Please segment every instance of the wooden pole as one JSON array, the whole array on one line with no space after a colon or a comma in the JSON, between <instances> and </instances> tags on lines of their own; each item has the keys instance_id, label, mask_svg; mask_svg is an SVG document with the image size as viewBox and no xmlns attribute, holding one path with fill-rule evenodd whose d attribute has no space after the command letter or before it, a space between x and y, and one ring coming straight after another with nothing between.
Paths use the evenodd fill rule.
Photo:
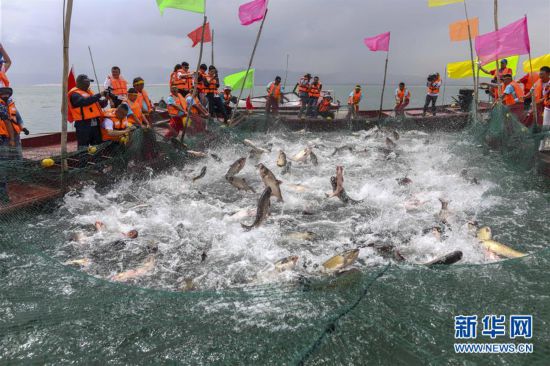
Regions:
<instances>
[{"instance_id":1,"label":"wooden pole","mask_svg":"<svg viewBox=\"0 0 550 366\"><path fill-rule=\"evenodd\" d=\"M447 73L447 66L445 66L445 72L443 84L443 88L442 99L441 101L442 105L445 105L445 97L446 91Z\"/></svg>"},{"instance_id":2,"label":"wooden pole","mask_svg":"<svg viewBox=\"0 0 550 366\"><path fill-rule=\"evenodd\" d=\"M68 169L67 160L67 136L68 96L67 98L68 90L68 83L67 79L69 71L69 45L71 21L72 16L73 0L68 0L67 3L66 9L64 9L65 19L63 30L63 60L62 83L61 120L61 155L62 177L62 181L64 184L65 177L65 173Z\"/></svg>"},{"instance_id":3,"label":"wooden pole","mask_svg":"<svg viewBox=\"0 0 550 366\"><path fill-rule=\"evenodd\" d=\"M211 40L211 65L215 65L214 58L214 29L212 29Z\"/></svg>"},{"instance_id":4,"label":"wooden pole","mask_svg":"<svg viewBox=\"0 0 550 366\"><path fill-rule=\"evenodd\" d=\"M283 86L283 90L286 90L286 86L288 73L289 63L289 54L287 54L286 57L286 65L284 81Z\"/></svg>"},{"instance_id":5,"label":"wooden pole","mask_svg":"<svg viewBox=\"0 0 550 366\"><path fill-rule=\"evenodd\" d=\"M249 62L248 66L240 91L239 96L237 100L237 104L233 110L232 113L230 120L231 122L233 119L235 114L238 107L238 103L240 102L242 95L248 76L249 72L251 68L256 50L259 42L265 21L267 16L268 10L267 8L266 10L259 29L257 35L251 56Z\"/></svg>"},{"instance_id":6,"label":"wooden pole","mask_svg":"<svg viewBox=\"0 0 550 366\"><path fill-rule=\"evenodd\" d=\"M495 72L497 80L497 92L498 100L500 100L501 92L500 88L501 80L499 72L500 67L499 63L499 59L497 55L495 67L496 66ZM498 22L498 0L494 0L494 25L495 31L498 31L499 27Z\"/></svg>"},{"instance_id":7,"label":"wooden pole","mask_svg":"<svg viewBox=\"0 0 550 366\"><path fill-rule=\"evenodd\" d=\"M204 46L204 38L205 28L207 21L207 17L208 16L204 15L202 30L199 56L196 70L194 78L194 84L191 93L191 97L194 101L194 95L197 89L198 77L200 66L202 62L202 58ZM187 105L187 113L184 127L180 141L183 143L189 121L190 121L191 105Z\"/></svg>"},{"instance_id":8,"label":"wooden pole","mask_svg":"<svg viewBox=\"0 0 550 366\"><path fill-rule=\"evenodd\" d=\"M476 92L477 94L476 87L477 83L476 82L476 77L474 59L472 36L471 28L468 15L466 0L464 0L464 8L468 29L468 35L470 50L471 61L474 90L474 100L476 100L475 98ZM474 119L477 118L477 102L474 103L476 103L474 107L473 113Z\"/></svg>"},{"instance_id":9,"label":"wooden pole","mask_svg":"<svg viewBox=\"0 0 550 366\"><path fill-rule=\"evenodd\" d=\"M389 51L388 50L385 62L385 69L384 74L382 91L380 103L379 113L378 117L378 121L380 121L382 116L382 112L383 106L384 95L386 83L387 71L389 55Z\"/></svg>"},{"instance_id":10,"label":"wooden pole","mask_svg":"<svg viewBox=\"0 0 550 366\"><path fill-rule=\"evenodd\" d=\"M96 78L96 81L98 89L98 93L100 93L101 92L99 80L97 76L97 74L93 57L92 53L91 48L92 47L88 46L90 57L93 69L95 80Z\"/></svg>"}]
</instances>

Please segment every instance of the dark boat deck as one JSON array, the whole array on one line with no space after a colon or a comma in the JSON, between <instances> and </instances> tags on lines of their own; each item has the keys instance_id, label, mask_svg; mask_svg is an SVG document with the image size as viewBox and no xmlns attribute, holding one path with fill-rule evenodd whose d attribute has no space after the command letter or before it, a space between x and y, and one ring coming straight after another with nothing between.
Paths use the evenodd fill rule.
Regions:
<instances>
[{"instance_id":1,"label":"dark boat deck","mask_svg":"<svg viewBox=\"0 0 550 366\"><path fill-rule=\"evenodd\" d=\"M10 203L0 203L0 215L12 212L16 210L31 206L40 204L62 196L62 190L31 183L26 183L18 182L16 183L8 183L8 194L10 199Z\"/></svg>"}]
</instances>

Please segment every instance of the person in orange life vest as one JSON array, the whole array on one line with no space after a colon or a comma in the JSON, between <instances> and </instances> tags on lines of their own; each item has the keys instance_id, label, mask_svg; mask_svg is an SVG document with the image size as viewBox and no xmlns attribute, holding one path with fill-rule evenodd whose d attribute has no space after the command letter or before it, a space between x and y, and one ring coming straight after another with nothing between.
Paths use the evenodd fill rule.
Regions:
<instances>
[{"instance_id":1,"label":"person in orange life vest","mask_svg":"<svg viewBox=\"0 0 550 366\"><path fill-rule=\"evenodd\" d=\"M127 103L130 108L131 114L128 115L128 118L131 124L136 125L140 127L147 127L145 128L152 127L147 117L143 111L143 102L139 93L133 88L128 89L128 101Z\"/></svg>"},{"instance_id":2,"label":"person in orange life vest","mask_svg":"<svg viewBox=\"0 0 550 366\"><path fill-rule=\"evenodd\" d=\"M229 86L225 86L222 95L225 108L228 115L231 115L232 111L231 103L232 103L235 98L232 95L232 88Z\"/></svg>"},{"instance_id":3,"label":"person in orange life vest","mask_svg":"<svg viewBox=\"0 0 550 366\"><path fill-rule=\"evenodd\" d=\"M136 77L133 81L133 87L136 91L140 100L142 106L142 110L144 114L148 117L151 113L155 111L154 105L152 103L147 92L144 87L145 85L144 79L140 77Z\"/></svg>"},{"instance_id":4,"label":"person in orange life vest","mask_svg":"<svg viewBox=\"0 0 550 366\"><path fill-rule=\"evenodd\" d=\"M172 85L171 90L171 94L167 97L166 101L167 105L167 110L170 117L169 126L169 131L165 135L166 140L177 137L181 131L183 131L186 120L187 110L188 110L186 101L179 91L176 85Z\"/></svg>"},{"instance_id":5,"label":"person in orange life vest","mask_svg":"<svg viewBox=\"0 0 550 366\"><path fill-rule=\"evenodd\" d=\"M541 98L540 102L544 107L542 122L542 126L543 130L550 130L550 66L543 66L541 69L539 74L540 78L540 84L535 86L535 96L538 104L539 91L541 91Z\"/></svg>"},{"instance_id":6,"label":"person in orange life vest","mask_svg":"<svg viewBox=\"0 0 550 366\"><path fill-rule=\"evenodd\" d=\"M15 141L15 150L14 152L19 160L23 158L21 141L20 136L21 131L26 135L29 135L29 131L24 127L24 122L17 108L16 108L14 100L12 98L13 92L12 88L6 87L1 89L3 90L0 96L0 110L7 111L9 119L10 120L15 133L14 137ZM6 125L6 128L10 127Z\"/></svg>"},{"instance_id":7,"label":"person in orange life vest","mask_svg":"<svg viewBox=\"0 0 550 366\"><path fill-rule=\"evenodd\" d=\"M544 119L545 106L544 91L547 86L550 85L550 66L543 66L540 70L538 74L539 78L534 84L529 92L529 97L534 98L536 106L537 113L537 117L538 125L542 126ZM532 123L534 119L531 111L530 119L529 123L525 124L529 126Z\"/></svg>"},{"instance_id":8,"label":"person in orange life vest","mask_svg":"<svg viewBox=\"0 0 550 366\"><path fill-rule=\"evenodd\" d=\"M103 120L101 123L101 133L104 141L113 141L117 142L121 140L122 137L127 137L131 131L133 131L136 127L129 124L127 118L129 110L129 106L124 103L119 105L116 109L112 109L105 111Z\"/></svg>"},{"instance_id":9,"label":"person in orange life vest","mask_svg":"<svg viewBox=\"0 0 550 366\"><path fill-rule=\"evenodd\" d=\"M508 62L507 59L501 59L500 62L500 66L498 70L494 69L489 71L485 69L481 66L481 61L477 62L479 69L480 70L487 74L490 74L494 76L490 83L494 84L498 84L499 79L501 83L504 75L509 74L513 74L513 70L507 67ZM489 90L485 92L490 95L490 96L494 101L498 96L498 88L494 87Z\"/></svg>"},{"instance_id":10,"label":"person in orange life vest","mask_svg":"<svg viewBox=\"0 0 550 366\"><path fill-rule=\"evenodd\" d=\"M190 133L197 133L206 131L206 125L204 121L205 118L209 118L210 116L208 112L204 106L200 102L198 95L198 91L196 90L193 97L192 97L191 93L187 95L186 101L188 108L190 111L189 117L192 122L190 128Z\"/></svg>"},{"instance_id":11,"label":"person in orange life vest","mask_svg":"<svg viewBox=\"0 0 550 366\"><path fill-rule=\"evenodd\" d=\"M1 43L0 46L0 87L9 87L10 83L8 78L6 74L12 64L12 62L7 52L2 45Z\"/></svg>"},{"instance_id":12,"label":"person in orange life vest","mask_svg":"<svg viewBox=\"0 0 550 366\"><path fill-rule=\"evenodd\" d=\"M434 74L428 77L427 86L427 93L425 102L423 110L423 115L425 116L427 112L429 106L431 103L431 111L434 116L436 115L436 104L439 94L440 89L442 84L441 78L439 73Z\"/></svg>"},{"instance_id":13,"label":"person in orange life vest","mask_svg":"<svg viewBox=\"0 0 550 366\"><path fill-rule=\"evenodd\" d=\"M170 78L170 84L169 82L170 88L175 85L178 89L178 92L183 95L186 95L189 91L187 88L187 81L182 77L183 73L183 69L182 65L178 64L174 66L174 71L171 73Z\"/></svg>"},{"instance_id":14,"label":"person in orange life vest","mask_svg":"<svg viewBox=\"0 0 550 366\"><path fill-rule=\"evenodd\" d=\"M333 119L336 117L335 116L334 112L330 110L332 103L332 98L330 95L326 95L319 104L318 107L318 114L323 118L329 119Z\"/></svg>"},{"instance_id":15,"label":"person in orange life vest","mask_svg":"<svg viewBox=\"0 0 550 366\"><path fill-rule=\"evenodd\" d=\"M121 69L117 66L113 66L111 70L111 75L108 76L104 83L104 88L112 93L110 97L112 103L115 108L119 106L122 102L126 101L127 97L127 91L128 87L127 82L121 75Z\"/></svg>"},{"instance_id":16,"label":"person in orange life vest","mask_svg":"<svg viewBox=\"0 0 550 366\"><path fill-rule=\"evenodd\" d=\"M16 117L16 109L11 97L13 90L8 87L1 87L0 90L0 164L4 161L21 159L17 149L17 129L18 125L15 123ZM8 186L8 178L7 169L0 169L0 203L9 203Z\"/></svg>"},{"instance_id":17,"label":"person in orange life vest","mask_svg":"<svg viewBox=\"0 0 550 366\"><path fill-rule=\"evenodd\" d=\"M529 110L530 107L532 102L531 94L530 92L535 83L539 80L539 73L535 72L531 73L528 73L520 79L516 81L518 82L516 83L521 83L523 85L524 93L524 102L525 110Z\"/></svg>"},{"instance_id":18,"label":"person in orange life vest","mask_svg":"<svg viewBox=\"0 0 550 366\"><path fill-rule=\"evenodd\" d=\"M311 79L311 74L307 73L299 81L296 85L295 89L298 88L298 95L301 101L301 106L300 110L298 114L298 118L302 118L302 116L306 111L309 101L309 91Z\"/></svg>"},{"instance_id":19,"label":"person in orange life vest","mask_svg":"<svg viewBox=\"0 0 550 366\"><path fill-rule=\"evenodd\" d=\"M405 115L404 114L404 110L409 104L411 95L409 90L405 87L405 83L401 82L395 92L395 96L396 104L394 108L395 114L397 116Z\"/></svg>"},{"instance_id":20,"label":"person in orange life vest","mask_svg":"<svg viewBox=\"0 0 550 366\"><path fill-rule=\"evenodd\" d=\"M280 76L276 76L275 80L269 83L266 89L267 93L266 106L266 114L271 114L278 115L279 111L279 106L281 99L281 80L282 80Z\"/></svg>"},{"instance_id":21,"label":"person in orange life vest","mask_svg":"<svg viewBox=\"0 0 550 366\"><path fill-rule=\"evenodd\" d=\"M317 104L318 104L322 89L322 84L321 84L318 76L314 76L312 84L311 82L308 94L309 97L308 104L306 115L315 118L317 113Z\"/></svg>"},{"instance_id":22,"label":"person in orange life vest","mask_svg":"<svg viewBox=\"0 0 550 366\"><path fill-rule=\"evenodd\" d=\"M218 70L212 65L209 67L207 79L208 81L208 86L206 91L206 95L208 100L209 113L211 118L215 118L220 113L223 117L223 122L226 124L229 117L227 113L223 102L219 94L220 80L219 81Z\"/></svg>"},{"instance_id":23,"label":"person in orange life vest","mask_svg":"<svg viewBox=\"0 0 550 366\"><path fill-rule=\"evenodd\" d=\"M503 104L509 107L522 103L524 98L523 89L517 82L513 81L512 74L505 74L502 79L503 83L501 87L501 100Z\"/></svg>"},{"instance_id":24,"label":"person in orange life vest","mask_svg":"<svg viewBox=\"0 0 550 366\"><path fill-rule=\"evenodd\" d=\"M360 85L356 85L355 89L351 92L348 98L348 112L346 116L346 119L352 119L357 118L357 113L359 109L359 103L361 102L362 98L362 94L361 87Z\"/></svg>"},{"instance_id":25,"label":"person in orange life vest","mask_svg":"<svg viewBox=\"0 0 550 366\"><path fill-rule=\"evenodd\" d=\"M76 131L77 143L79 149L84 149L91 145L99 145L102 141L100 127L100 120L103 115L103 108L107 106L108 102L106 98L108 91L104 91L98 94L94 94L89 85L94 81L89 79L87 75L82 74L77 76L76 81L76 87L70 90L68 94L69 98L69 108L75 120L74 124Z\"/></svg>"},{"instance_id":26,"label":"person in orange life vest","mask_svg":"<svg viewBox=\"0 0 550 366\"><path fill-rule=\"evenodd\" d=\"M178 79L183 80L182 87L180 90L180 92L185 98L189 92L193 89L194 80L194 76L193 74L189 69L189 63L185 61L181 63L182 68L178 73Z\"/></svg>"},{"instance_id":27,"label":"person in orange life vest","mask_svg":"<svg viewBox=\"0 0 550 366\"><path fill-rule=\"evenodd\" d=\"M201 64L197 75L197 83L196 88L198 92L198 96L200 101L203 106L207 106L206 92L209 85L208 82L208 66L205 64Z\"/></svg>"}]
</instances>

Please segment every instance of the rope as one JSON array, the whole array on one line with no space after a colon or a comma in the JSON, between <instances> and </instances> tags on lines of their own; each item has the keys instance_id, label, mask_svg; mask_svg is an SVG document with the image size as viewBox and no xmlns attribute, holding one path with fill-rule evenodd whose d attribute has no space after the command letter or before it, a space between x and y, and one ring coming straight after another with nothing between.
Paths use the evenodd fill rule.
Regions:
<instances>
[{"instance_id":1,"label":"rope","mask_svg":"<svg viewBox=\"0 0 550 366\"><path fill-rule=\"evenodd\" d=\"M379 273L367 283L361 295L352 303L346 308L330 320L323 331L320 335L305 351L299 359L295 364L301 366L303 366L308 359L318 350L322 343L329 333L333 333L336 329L338 321L343 318L353 311L365 297L370 287L380 278L381 278L390 267L392 263L388 263L383 270Z\"/></svg>"}]
</instances>

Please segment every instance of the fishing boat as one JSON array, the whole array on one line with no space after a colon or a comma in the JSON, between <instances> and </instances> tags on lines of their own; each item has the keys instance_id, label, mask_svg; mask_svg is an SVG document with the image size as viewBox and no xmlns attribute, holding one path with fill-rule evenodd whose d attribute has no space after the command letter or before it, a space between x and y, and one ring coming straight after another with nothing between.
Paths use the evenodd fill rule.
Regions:
<instances>
[{"instance_id":1,"label":"fishing boat","mask_svg":"<svg viewBox=\"0 0 550 366\"><path fill-rule=\"evenodd\" d=\"M300 110L301 106L301 102L300 98L297 93L293 92L287 93L282 93L282 102L279 107L279 111L281 114L292 113L292 112L296 113ZM258 109L265 110L267 98L267 94L262 96L252 97L251 96L250 101L254 109ZM334 92L330 90L322 90L320 100L326 96L331 96L334 100ZM331 110L335 111L340 108L340 101L333 101L331 104ZM246 109L246 99L241 99L238 104L238 109Z\"/></svg>"}]
</instances>

